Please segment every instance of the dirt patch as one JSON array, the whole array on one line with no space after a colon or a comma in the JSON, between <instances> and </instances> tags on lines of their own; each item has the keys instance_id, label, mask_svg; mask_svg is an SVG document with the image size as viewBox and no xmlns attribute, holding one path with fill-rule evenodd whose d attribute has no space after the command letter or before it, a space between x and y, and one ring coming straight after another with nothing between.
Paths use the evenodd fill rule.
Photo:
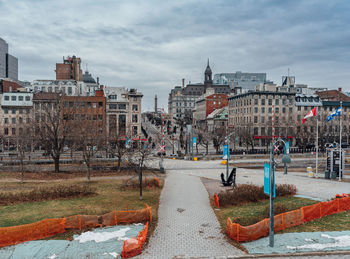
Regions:
<instances>
[{"instance_id":1,"label":"dirt patch","mask_svg":"<svg viewBox=\"0 0 350 259\"><path fill-rule=\"evenodd\" d=\"M203 177L201 177L201 180L208 192L210 197L212 197L216 192L217 194L223 191L229 190L233 188L234 187L224 187L221 182L220 180L216 180Z\"/></svg>"}]
</instances>

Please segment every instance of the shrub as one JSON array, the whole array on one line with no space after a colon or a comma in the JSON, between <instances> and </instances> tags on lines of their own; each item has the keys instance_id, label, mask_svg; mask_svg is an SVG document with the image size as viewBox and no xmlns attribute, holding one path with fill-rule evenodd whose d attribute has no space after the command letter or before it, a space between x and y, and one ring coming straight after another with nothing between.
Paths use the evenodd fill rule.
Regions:
<instances>
[{"instance_id":1,"label":"shrub","mask_svg":"<svg viewBox=\"0 0 350 259\"><path fill-rule=\"evenodd\" d=\"M218 194L219 198L219 202L220 206L237 205L249 202L255 202L269 198L264 192L264 187L251 184L242 184L234 188ZM276 196L283 196L292 195L296 193L296 189L294 185L284 184L280 185L276 185Z\"/></svg>"},{"instance_id":2,"label":"shrub","mask_svg":"<svg viewBox=\"0 0 350 259\"><path fill-rule=\"evenodd\" d=\"M130 189L135 189L139 188L140 184L138 179L127 179L129 180L124 180L122 184L121 185L121 189L124 190L127 188ZM160 187L159 184L160 184L158 178L144 178L142 182L142 184L143 188L152 187Z\"/></svg>"},{"instance_id":3,"label":"shrub","mask_svg":"<svg viewBox=\"0 0 350 259\"><path fill-rule=\"evenodd\" d=\"M25 202L30 202L50 200L62 198L67 198L88 196L94 194L95 194L96 189L87 184L81 185L73 184L75 185L59 185L48 188L46 187L42 187L36 188L30 191L17 192L13 193L9 192L4 193L0 193L0 205L8 205Z\"/></svg>"}]
</instances>

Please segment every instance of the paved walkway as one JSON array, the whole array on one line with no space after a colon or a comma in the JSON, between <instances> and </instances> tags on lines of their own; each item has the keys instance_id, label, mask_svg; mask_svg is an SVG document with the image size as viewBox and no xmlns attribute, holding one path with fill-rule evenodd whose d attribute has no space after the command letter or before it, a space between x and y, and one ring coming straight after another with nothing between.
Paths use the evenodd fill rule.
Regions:
<instances>
[{"instance_id":1,"label":"paved walkway","mask_svg":"<svg viewBox=\"0 0 350 259\"><path fill-rule=\"evenodd\" d=\"M194 258L220 258L235 257L243 255L244 253L228 243L221 231L219 223L209 203L208 194L199 177L184 174L179 171L174 170L167 173L167 177L165 181L165 185L161 194L160 205L158 214L159 218L158 225L151 239L147 248L139 258Z\"/></svg>"}]
</instances>

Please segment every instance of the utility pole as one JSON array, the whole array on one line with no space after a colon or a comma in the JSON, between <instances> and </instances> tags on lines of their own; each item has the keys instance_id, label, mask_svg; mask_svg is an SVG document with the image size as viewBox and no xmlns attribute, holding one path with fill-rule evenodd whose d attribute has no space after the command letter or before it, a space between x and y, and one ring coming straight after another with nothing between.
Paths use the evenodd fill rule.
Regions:
<instances>
[{"instance_id":1,"label":"utility pole","mask_svg":"<svg viewBox=\"0 0 350 259\"><path fill-rule=\"evenodd\" d=\"M273 138L270 143L270 198L269 196L270 202L270 212L269 237L269 245L270 247L274 247L274 199L273 194L274 188L274 163Z\"/></svg>"}]
</instances>

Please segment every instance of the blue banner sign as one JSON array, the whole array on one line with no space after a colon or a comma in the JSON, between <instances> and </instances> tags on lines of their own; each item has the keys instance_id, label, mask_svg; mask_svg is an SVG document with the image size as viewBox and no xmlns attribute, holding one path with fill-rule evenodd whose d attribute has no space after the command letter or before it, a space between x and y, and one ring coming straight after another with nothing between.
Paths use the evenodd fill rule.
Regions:
<instances>
[{"instance_id":1,"label":"blue banner sign","mask_svg":"<svg viewBox=\"0 0 350 259\"><path fill-rule=\"evenodd\" d=\"M286 142L286 151L285 149L287 155L288 153L289 155L289 151L290 143L289 142Z\"/></svg>"},{"instance_id":2,"label":"blue banner sign","mask_svg":"<svg viewBox=\"0 0 350 259\"><path fill-rule=\"evenodd\" d=\"M226 160L227 159L227 155L229 155L229 159L230 159L229 148L228 149L229 146L228 145L224 145L223 148L223 159Z\"/></svg>"},{"instance_id":3,"label":"blue banner sign","mask_svg":"<svg viewBox=\"0 0 350 259\"><path fill-rule=\"evenodd\" d=\"M264 166L264 193L268 195L270 195L270 169L271 171L270 165L269 163L265 163ZM274 171L273 174L273 197L276 197L275 186L274 175L275 177Z\"/></svg>"},{"instance_id":4,"label":"blue banner sign","mask_svg":"<svg viewBox=\"0 0 350 259\"><path fill-rule=\"evenodd\" d=\"M196 146L197 142L197 137L193 137L192 144L192 146Z\"/></svg>"}]
</instances>

